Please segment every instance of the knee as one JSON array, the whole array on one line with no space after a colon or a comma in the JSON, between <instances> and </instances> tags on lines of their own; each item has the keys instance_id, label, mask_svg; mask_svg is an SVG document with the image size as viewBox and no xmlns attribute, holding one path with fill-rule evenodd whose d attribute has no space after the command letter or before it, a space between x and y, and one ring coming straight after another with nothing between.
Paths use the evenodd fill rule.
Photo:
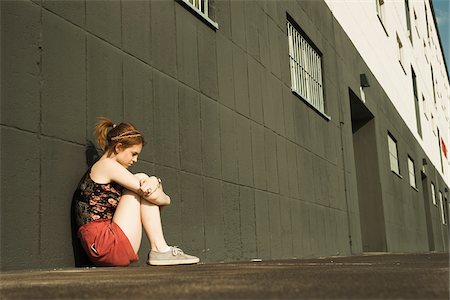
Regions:
<instances>
[{"instance_id":1,"label":"knee","mask_svg":"<svg viewBox=\"0 0 450 300\"><path fill-rule=\"evenodd\" d=\"M146 175L148 174L142 173L137 173L133 175L139 179L142 179L150 177L151 176Z\"/></svg>"},{"instance_id":2,"label":"knee","mask_svg":"<svg viewBox=\"0 0 450 300\"><path fill-rule=\"evenodd\" d=\"M144 173L137 173L133 175L138 178L140 180L142 179L149 178L157 183L158 183L158 178L155 176L150 176Z\"/></svg>"}]
</instances>

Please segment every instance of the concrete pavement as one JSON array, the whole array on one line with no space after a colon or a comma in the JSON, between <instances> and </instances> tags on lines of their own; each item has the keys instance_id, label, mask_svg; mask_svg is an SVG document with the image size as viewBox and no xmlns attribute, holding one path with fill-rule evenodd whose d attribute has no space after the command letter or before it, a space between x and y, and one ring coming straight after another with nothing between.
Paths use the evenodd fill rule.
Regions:
<instances>
[{"instance_id":1,"label":"concrete pavement","mask_svg":"<svg viewBox=\"0 0 450 300\"><path fill-rule=\"evenodd\" d=\"M124 268L88 268L11 272L0 273L0 299L7 299L141 299L302 299L449 299L449 253L428 253L426 254L376 254L360 256L277 261L202 264L187 266L155 267L143 266Z\"/></svg>"}]
</instances>

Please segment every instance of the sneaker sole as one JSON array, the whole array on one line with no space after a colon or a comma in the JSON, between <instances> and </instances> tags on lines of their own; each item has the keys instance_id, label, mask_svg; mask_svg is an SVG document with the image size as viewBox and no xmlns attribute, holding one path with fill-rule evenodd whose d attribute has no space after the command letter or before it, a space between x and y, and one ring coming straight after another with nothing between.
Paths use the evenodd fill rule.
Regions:
<instances>
[{"instance_id":1,"label":"sneaker sole","mask_svg":"<svg viewBox=\"0 0 450 300\"><path fill-rule=\"evenodd\" d=\"M149 261L148 264L151 265L157 266L172 265L191 264L195 264L199 262L199 259L197 258L193 259L179 260L163 260Z\"/></svg>"}]
</instances>

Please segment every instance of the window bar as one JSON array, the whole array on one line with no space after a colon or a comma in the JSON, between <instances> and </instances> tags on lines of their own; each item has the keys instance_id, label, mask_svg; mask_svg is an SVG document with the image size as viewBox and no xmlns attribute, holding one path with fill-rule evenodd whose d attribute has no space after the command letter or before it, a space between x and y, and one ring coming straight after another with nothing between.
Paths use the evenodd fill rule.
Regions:
<instances>
[{"instance_id":1,"label":"window bar","mask_svg":"<svg viewBox=\"0 0 450 300\"><path fill-rule=\"evenodd\" d=\"M292 26L289 26L291 42L292 42L291 47L292 45L292 50L290 59L291 65L291 69L293 74L295 74L292 77L292 89L295 91L297 88L297 77L298 75L296 71L295 56L295 38L294 33L292 29Z\"/></svg>"},{"instance_id":2,"label":"window bar","mask_svg":"<svg viewBox=\"0 0 450 300\"><path fill-rule=\"evenodd\" d=\"M302 96L306 101L307 97L307 83L306 64L306 58L305 47L303 38L301 38L301 42L302 60L302 84L303 82L302 91Z\"/></svg>"},{"instance_id":3,"label":"window bar","mask_svg":"<svg viewBox=\"0 0 450 300\"><path fill-rule=\"evenodd\" d=\"M289 50L289 54L291 74L291 87L294 91L296 88L296 82L297 80L295 74L295 68L293 59L294 55L293 41L292 30L290 26L288 26L288 34ZM288 25L290 25L289 22Z\"/></svg>"},{"instance_id":4,"label":"window bar","mask_svg":"<svg viewBox=\"0 0 450 300\"><path fill-rule=\"evenodd\" d=\"M310 51L309 46L305 41L306 51L306 56L307 60L306 61L307 79L307 97L308 101L312 104L311 93L311 77L310 72L311 74L310 55Z\"/></svg>"},{"instance_id":5,"label":"window bar","mask_svg":"<svg viewBox=\"0 0 450 300\"><path fill-rule=\"evenodd\" d=\"M204 5L203 5L204 7L203 12L208 18L208 9L209 11L208 6L208 0L202 0L204 1Z\"/></svg>"},{"instance_id":6,"label":"window bar","mask_svg":"<svg viewBox=\"0 0 450 300\"><path fill-rule=\"evenodd\" d=\"M309 72L309 86L310 92L309 96L314 107L316 104L315 105L314 93L314 81L312 75L313 77L313 67L312 54L310 45L308 45L308 54Z\"/></svg>"},{"instance_id":7,"label":"window bar","mask_svg":"<svg viewBox=\"0 0 450 300\"><path fill-rule=\"evenodd\" d=\"M300 94L301 94L302 87L302 83L301 64L301 55L299 46L300 44L299 36L295 30L293 30L293 33L295 37L295 47L294 47L296 54L296 58L295 63L297 75L297 88L296 92Z\"/></svg>"},{"instance_id":8,"label":"window bar","mask_svg":"<svg viewBox=\"0 0 450 300\"><path fill-rule=\"evenodd\" d=\"M317 58L315 53L313 51L312 55L314 71L313 74L314 95L315 103L316 101L315 107L318 108L319 108L320 102L319 104L318 93L318 88L317 75L316 70L317 72Z\"/></svg>"},{"instance_id":9,"label":"window bar","mask_svg":"<svg viewBox=\"0 0 450 300\"><path fill-rule=\"evenodd\" d=\"M315 54L315 58L316 62L315 61L316 76L315 74L316 82L316 89L318 105L320 111L322 111L321 107L322 105L322 103L320 99L321 87L319 79L318 81L319 75L319 70L320 60L320 56L317 54Z\"/></svg>"},{"instance_id":10,"label":"window bar","mask_svg":"<svg viewBox=\"0 0 450 300\"><path fill-rule=\"evenodd\" d=\"M305 85L305 76L303 73L303 59L302 40L301 35L300 37L297 31L295 34L297 37L297 49L299 57L298 58L298 69L300 76L300 84L298 92L303 98L303 93Z\"/></svg>"},{"instance_id":11,"label":"window bar","mask_svg":"<svg viewBox=\"0 0 450 300\"><path fill-rule=\"evenodd\" d=\"M292 43L293 51L292 63L293 65L293 71L296 73L295 78L295 89L293 90L297 91L299 88L299 77L297 61L298 60L297 47L297 39L294 31L291 24L290 30L291 29L292 40L293 44Z\"/></svg>"},{"instance_id":12,"label":"window bar","mask_svg":"<svg viewBox=\"0 0 450 300\"><path fill-rule=\"evenodd\" d=\"M319 82L321 83L320 88L320 99L322 112L324 112L324 103L323 86L322 69L321 60L320 60L318 65L319 71Z\"/></svg>"},{"instance_id":13,"label":"window bar","mask_svg":"<svg viewBox=\"0 0 450 300\"><path fill-rule=\"evenodd\" d=\"M298 38L298 48L297 46L299 53L299 62L298 60L299 71L301 75L300 80L301 80L300 84L300 88L299 93L303 98L304 96L305 81L304 70L304 64L303 59L304 61L304 56L302 46L303 48L302 40L301 36L300 36L297 31L296 34Z\"/></svg>"},{"instance_id":14,"label":"window bar","mask_svg":"<svg viewBox=\"0 0 450 300\"><path fill-rule=\"evenodd\" d=\"M309 54L310 72L310 87L311 93L310 97L314 107L316 107L315 98L315 88L314 73L314 66L312 49L310 45L308 45Z\"/></svg>"},{"instance_id":15,"label":"window bar","mask_svg":"<svg viewBox=\"0 0 450 300\"><path fill-rule=\"evenodd\" d=\"M316 62L316 57L315 53L311 52L312 56L311 55L312 62L312 74L313 92L314 105L317 109L319 105L318 100L317 86L316 75L316 67L317 69Z\"/></svg>"}]
</instances>

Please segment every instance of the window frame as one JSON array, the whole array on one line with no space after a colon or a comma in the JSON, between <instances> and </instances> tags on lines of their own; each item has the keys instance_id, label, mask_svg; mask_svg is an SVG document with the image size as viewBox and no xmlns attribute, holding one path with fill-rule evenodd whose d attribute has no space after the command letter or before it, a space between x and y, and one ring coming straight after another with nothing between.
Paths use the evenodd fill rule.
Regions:
<instances>
[{"instance_id":1,"label":"window frame","mask_svg":"<svg viewBox=\"0 0 450 300\"><path fill-rule=\"evenodd\" d=\"M407 27L408 36L410 40L411 44L413 44L412 32L411 25L411 12L409 2L409 0L404 0L405 8L406 23Z\"/></svg>"},{"instance_id":2,"label":"window frame","mask_svg":"<svg viewBox=\"0 0 450 300\"><path fill-rule=\"evenodd\" d=\"M408 154L407 158L408 162L408 168L409 180L410 186L416 190L418 190L417 187L417 183L415 169L415 164L413 159ZM411 168L411 164L412 166L412 171Z\"/></svg>"},{"instance_id":3,"label":"window frame","mask_svg":"<svg viewBox=\"0 0 450 300\"><path fill-rule=\"evenodd\" d=\"M434 206L437 206L436 195L436 188L433 182L432 181L430 185L431 189L431 192L432 202Z\"/></svg>"},{"instance_id":4,"label":"window frame","mask_svg":"<svg viewBox=\"0 0 450 300\"><path fill-rule=\"evenodd\" d=\"M406 71L404 67L404 59L403 44L400 38L397 32L396 36L397 46L397 52L398 60L400 64L402 69L406 76Z\"/></svg>"},{"instance_id":5,"label":"window frame","mask_svg":"<svg viewBox=\"0 0 450 300\"><path fill-rule=\"evenodd\" d=\"M386 29L385 22L385 0L375 0L376 4L376 8L377 16L381 24L383 29L388 37L389 35Z\"/></svg>"},{"instance_id":6,"label":"window frame","mask_svg":"<svg viewBox=\"0 0 450 300\"><path fill-rule=\"evenodd\" d=\"M422 139L423 137L422 126L420 110L419 94L417 84L417 79L416 74L412 65L411 66L411 76L413 92L415 109L416 121L417 132Z\"/></svg>"},{"instance_id":7,"label":"window frame","mask_svg":"<svg viewBox=\"0 0 450 300\"><path fill-rule=\"evenodd\" d=\"M439 200L440 204L441 220L442 224L445 225L447 224L446 215L444 210L443 195L442 191L439 190Z\"/></svg>"},{"instance_id":8,"label":"window frame","mask_svg":"<svg viewBox=\"0 0 450 300\"><path fill-rule=\"evenodd\" d=\"M304 31L300 27L288 14L286 20L289 63L290 68L291 92L299 98L315 111L327 120L331 120L330 116L326 114L326 107L323 68L323 54Z\"/></svg>"},{"instance_id":9,"label":"window frame","mask_svg":"<svg viewBox=\"0 0 450 300\"><path fill-rule=\"evenodd\" d=\"M398 143L397 141L389 131L388 134L388 149L390 166L390 170L397 175L400 176L400 168L398 150ZM391 145L393 145L395 146L395 156L393 155L394 153L391 152ZM397 169L395 171L393 168L393 162L396 162ZM393 161L392 158L394 157L396 161ZM392 140L392 144L391 142Z\"/></svg>"}]
</instances>

